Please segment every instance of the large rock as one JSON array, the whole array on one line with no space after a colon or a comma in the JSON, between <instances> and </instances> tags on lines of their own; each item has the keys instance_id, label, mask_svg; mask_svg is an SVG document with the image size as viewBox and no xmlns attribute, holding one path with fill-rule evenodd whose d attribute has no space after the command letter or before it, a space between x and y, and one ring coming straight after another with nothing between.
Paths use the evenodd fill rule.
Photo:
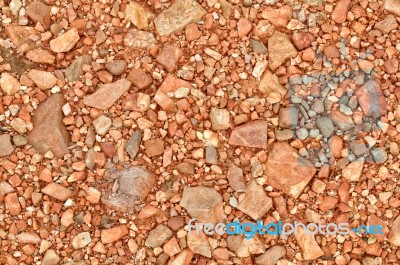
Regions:
<instances>
[{"instance_id":1,"label":"large rock","mask_svg":"<svg viewBox=\"0 0 400 265\"><path fill-rule=\"evenodd\" d=\"M355 125L351 117L338 110L332 110L331 113L330 117L332 121L340 130L345 131L352 129Z\"/></svg>"},{"instance_id":2,"label":"large rock","mask_svg":"<svg viewBox=\"0 0 400 265\"><path fill-rule=\"evenodd\" d=\"M187 25L191 23L195 23L199 21L206 12L201 6L201 5L194 0L176 0L172 6L168 9L159 14L154 20L157 32L162 36L166 36L170 34L175 31L183 29Z\"/></svg>"},{"instance_id":3,"label":"large rock","mask_svg":"<svg viewBox=\"0 0 400 265\"><path fill-rule=\"evenodd\" d=\"M78 81L83 72L82 68L84 64L90 64L92 60L91 56L89 55L78 56L65 70L65 72L66 78L70 81Z\"/></svg>"},{"instance_id":4,"label":"large rock","mask_svg":"<svg viewBox=\"0 0 400 265\"><path fill-rule=\"evenodd\" d=\"M162 224L161 224L151 231L150 232L145 242L145 246L153 248L162 247L165 242L170 238L171 238L173 234L171 230L166 226Z\"/></svg>"},{"instance_id":5,"label":"large rock","mask_svg":"<svg viewBox=\"0 0 400 265\"><path fill-rule=\"evenodd\" d=\"M79 36L78 29L74 28L71 28L63 34L57 37L50 41L50 48L53 52L58 53L69 52L76 44L79 40L80 38Z\"/></svg>"},{"instance_id":6,"label":"large rock","mask_svg":"<svg viewBox=\"0 0 400 265\"><path fill-rule=\"evenodd\" d=\"M216 223L221 222L225 219L223 208L223 203L221 195L213 188L204 187L198 186L200 187L185 187L183 191L183 195L181 200L180 205L185 208L191 217L196 219L198 222L207 223Z\"/></svg>"},{"instance_id":7,"label":"large rock","mask_svg":"<svg viewBox=\"0 0 400 265\"><path fill-rule=\"evenodd\" d=\"M83 103L88 106L103 110L107 110L127 91L128 91L131 86L131 82L126 79L122 79L112 83L105 84L99 89L94 93L84 98Z\"/></svg>"},{"instance_id":8,"label":"large rock","mask_svg":"<svg viewBox=\"0 0 400 265\"><path fill-rule=\"evenodd\" d=\"M54 64L56 57L48 51L47 50L39 49L33 49L35 50L30 50L26 55L27 58L32 61L37 63L50 64Z\"/></svg>"},{"instance_id":9,"label":"large rock","mask_svg":"<svg viewBox=\"0 0 400 265\"><path fill-rule=\"evenodd\" d=\"M187 244L189 248L194 254L198 254L208 258L211 258L211 249L209 244L208 239L204 232L200 230L197 234L196 230L193 230L188 233L187 240Z\"/></svg>"},{"instance_id":10,"label":"large rock","mask_svg":"<svg viewBox=\"0 0 400 265\"><path fill-rule=\"evenodd\" d=\"M28 5L26 9L26 13L31 20L36 23L39 22L47 29L49 28L51 23L50 12L50 7L39 1L35 2L33 2Z\"/></svg>"},{"instance_id":11,"label":"large rock","mask_svg":"<svg viewBox=\"0 0 400 265\"><path fill-rule=\"evenodd\" d=\"M50 72L38 70L37 69L33 69L29 71L27 75L40 89L44 90L52 88L57 82L58 79Z\"/></svg>"},{"instance_id":12,"label":"large rock","mask_svg":"<svg viewBox=\"0 0 400 265\"><path fill-rule=\"evenodd\" d=\"M272 199L267 196L262 186L258 185L254 180L247 186L244 198L238 205L237 208L252 218L256 221L260 220L268 211L272 206Z\"/></svg>"},{"instance_id":13,"label":"large rock","mask_svg":"<svg viewBox=\"0 0 400 265\"><path fill-rule=\"evenodd\" d=\"M51 197L61 201L65 201L66 200L72 196L72 191L67 188L66 188L63 186L54 182L51 182L45 186L41 191L45 194Z\"/></svg>"},{"instance_id":14,"label":"large rock","mask_svg":"<svg viewBox=\"0 0 400 265\"><path fill-rule=\"evenodd\" d=\"M356 90L355 94L362 109L365 115L369 117L378 118L386 114L386 101L379 84L374 80L369 80L362 86Z\"/></svg>"},{"instance_id":15,"label":"large rock","mask_svg":"<svg viewBox=\"0 0 400 265\"><path fill-rule=\"evenodd\" d=\"M154 174L149 171L145 168L140 166L134 166L127 169L120 171L116 171L110 172L111 177L117 180L118 186L118 190L111 192L106 192L102 193L102 202L108 206L115 209L120 210L133 210L140 200L144 200L154 185L156 180Z\"/></svg>"},{"instance_id":16,"label":"large rock","mask_svg":"<svg viewBox=\"0 0 400 265\"><path fill-rule=\"evenodd\" d=\"M394 221L392 224L392 226L390 228L390 232L388 236L388 239L391 244L398 247L400 246L400 214Z\"/></svg>"},{"instance_id":17,"label":"large rock","mask_svg":"<svg viewBox=\"0 0 400 265\"><path fill-rule=\"evenodd\" d=\"M233 129L229 139L229 144L237 146L251 147L256 148L261 148L265 149L267 146L267 136L268 122L261 120L256 121L252 121L240 126L238 126Z\"/></svg>"},{"instance_id":18,"label":"large rock","mask_svg":"<svg viewBox=\"0 0 400 265\"><path fill-rule=\"evenodd\" d=\"M66 154L69 153L68 146L70 140L70 136L65 127L63 120L62 106L64 105L64 99L62 94L54 94L39 105L39 107L34 111L33 122L33 129L28 136L28 141L39 153L44 154L50 150L56 157L61 158Z\"/></svg>"},{"instance_id":19,"label":"large rock","mask_svg":"<svg viewBox=\"0 0 400 265\"><path fill-rule=\"evenodd\" d=\"M398 0L385 0L384 7L387 11L392 13L400 17L400 1Z\"/></svg>"},{"instance_id":20,"label":"large rock","mask_svg":"<svg viewBox=\"0 0 400 265\"><path fill-rule=\"evenodd\" d=\"M375 28L379 30L383 33L386 34L395 29L398 27L398 24L395 17L392 15L387 15L384 20L380 21L375 24Z\"/></svg>"},{"instance_id":21,"label":"large rock","mask_svg":"<svg viewBox=\"0 0 400 265\"><path fill-rule=\"evenodd\" d=\"M18 49L20 51L27 51L35 48L36 44L32 41L31 37L40 37L39 33L37 32L35 28L31 27L20 26L14 25L10 25L5 28L5 31L7 35L14 44Z\"/></svg>"},{"instance_id":22,"label":"large rock","mask_svg":"<svg viewBox=\"0 0 400 265\"><path fill-rule=\"evenodd\" d=\"M267 69L262 76L261 80L260 81L258 89L265 95L268 96L270 95L276 97L278 101L284 97L287 92L287 90L279 83L279 79L277 76Z\"/></svg>"},{"instance_id":23,"label":"large rock","mask_svg":"<svg viewBox=\"0 0 400 265\"><path fill-rule=\"evenodd\" d=\"M11 136L8 134L3 134L1 135L0 136L0 157L4 156L8 156L9 155L14 151L14 148L11 143Z\"/></svg>"},{"instance_id":24,"label":"large rock","mask_svg":"<svg viewBox=\"0 0 400 265\"><path fill-rule=\"evenodd\" d=\"M290 39L287 35L279 31L275 31L273 35L268 39L269 61L269 67L272 71L276 69L284 63L288 59L297 55L297 51Z\"/></svg>"},{"instance_id":25,"label":"large rock","mask_svg":"<svg viewBox=\"0 0 400 265\"><path fill-rule=\"evenodd\" d=\"M297 198L313 177L317 171L311 162L300 156L295 149L285 142L276 142L273 146L269 154L266 166L265 174L267 183L274 188L282 191L286 194L291 196Z\"/></svg>"}]
</instances>

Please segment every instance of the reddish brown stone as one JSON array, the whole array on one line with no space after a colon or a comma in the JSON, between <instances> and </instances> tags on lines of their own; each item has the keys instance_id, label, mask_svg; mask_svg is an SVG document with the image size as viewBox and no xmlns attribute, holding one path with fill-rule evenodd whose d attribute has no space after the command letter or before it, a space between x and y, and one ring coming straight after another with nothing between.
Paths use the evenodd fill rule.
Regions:
<instances>
[{"instance_id":1,"label":"reddish brown stone","mask_svg":"<svg viewBox=\"0 0 400 265\"><path fill-rule=\"evenodd\" d=\"M298 50L302 50L311 47L311 43L316 40L315 39L315 38L311 33L307 32L303 32L299 33L295 33L292 35L292 39L295 46Z\"/></svg>"},{"instance_id":2,"label":"reddish brown stone","mask_svg":"<svg viewBox=\"0 0 400 265\"><path fill-rule=\"evenodd\" d=\"M241 146L259 148L267 148L267 136L268 122L260 120L256 121L249 122L245 124L234 128L230 136L229 140L229 144L233 145L237 145Z\"/></svg>"},{"instance_id":3,"label":"reddish brown stone","mask_svg":"<svg viewBox=\"0 0 400 265\"><path fill-rule=\"evenodd\" d=\"M347 17L347 13L348 13L351 7L351 0L339 0L336 5L332 13L332 18L336 23L341 24L345 22Z\"/></svg>"},{"instance_id":4,"label":"reddish brown stone","mask_svg":"<svg viewBox=\"0 0 400 265\"><path fill-rule=\"evenodd\" d=\"M362 109L365 115L369 117L378 118L386 114L386 101L382 91L378 82L374 80L370 80L362 86L356 90L355 94Z\"/></svg>"},{"instance_id":5,"label":"reddish brown stone","mask_svg":"<svg viewBox=\"0 0 400 265\"><path fill-rule=\"evenodd\" d=\"M148 87L152 84L153 80L152 77L147 74L144 70L140 69L132 69L129 74L127 78L130 82L131 81L134 86L140 89L143 89Z\"/></svg>"},{"instance_id":6,"label":"reddish brown stone","mask_svg":"<svg viewBox=\"0 0 400 265\"><path fill-rule=\"evenodd\" d=\"M171 110L174 106L175 108L174 100L167 94L170 92L175 92L178 88L183 87L189 88L189 90L192 86L189 82L182 80L171 74L169 74L163 82L157 91L154 97L154 101L155 101L160 105L162 109L166 111Z\"/></svg>"},{"instance_id":7,"label":"reddish brown stone","mask_svg":"<svg viewBox=\"0 0 400 265\"><path fill-rule=\"evenodd\" d=\"M38 2L33 2L27 6L26 11L26 13L33 22L39 22L47 29L49 28L51 23L50 12L50 7L41 2L37 1Z\"/></svg>"},{"instance_id":8,"label":"reddish brown stone","mask_svg":"<svg viewBox=\"0 0 400 265\"><path fill-rule=\"evenodd\" d=\"M159 63L164 66L167 71L169 72L173 72L177 67L177 63L181 57L182 57L183 53L180 48L170 45L165 45L163 48L162 52L160 53L156 59L158 63Z\"/></svg>"}]
</instances>

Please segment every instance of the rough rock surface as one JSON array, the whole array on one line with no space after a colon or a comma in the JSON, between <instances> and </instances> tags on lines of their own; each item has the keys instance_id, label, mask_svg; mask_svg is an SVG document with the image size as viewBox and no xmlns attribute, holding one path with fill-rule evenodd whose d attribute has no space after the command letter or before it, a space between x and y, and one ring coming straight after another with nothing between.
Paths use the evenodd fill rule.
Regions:
<instances>
[{"instance_id":1,"label":"rough rock surface","mask_svg":"<svg viewBox=\"0 0 400 265\"><path fill-rule=\"evenodd\" d=\"M265 121L252 121L234 128L229 138L229 144L236 146L241 146L257 148L267 148L267 135L268 123Z\"/></svg>"}]
</instances>

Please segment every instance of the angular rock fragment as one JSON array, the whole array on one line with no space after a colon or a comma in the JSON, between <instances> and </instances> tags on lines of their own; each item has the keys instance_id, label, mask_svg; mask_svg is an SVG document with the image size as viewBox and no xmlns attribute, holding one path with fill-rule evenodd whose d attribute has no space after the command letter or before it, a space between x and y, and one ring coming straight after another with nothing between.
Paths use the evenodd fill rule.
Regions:
<instances>
[{"instance_id":1,"label":"angular rock fragment","mask_svg":"<svg viewBox=\"0 0 400 265\"><path fill-rule=\"evenodd\" d=\"M279 78L269 70L265 70L260 81L258 89L265 95L276 99L273 103L279 102L282 98L286 95L287 91L279 82Z\"/></svg>"},{"instance_id":2,"label":"angular rock fragment","mask_svg":"<svg viewBox=\"0 0 400 265\"><path fill-rule=\"evenodd\" d=\"M6 33L10 39L18 49L20 51L25 52L23 51L28 51L35 48L36 44L32 41L31 37L38 37L39 35L35 28L31 27L20 26L14 25L10 25L5 28Z\"/></svg>"},{"instance_id":3,"label":"angular rock fragment","mask_svg":"<svg viewBox=\"0 0 400 265\"><path fill-rule=\"evenodd\" d=\"M125 34L124 41L125 46L135 48L143 49L147 49L153 47L154 47L157 42L153 34L149 32L136 29L133 29L129 31Z\"/></svg>"},{"instance_id":4,"label":"angular rock fragment","mask_svg":"<svg viewBox=\"0 0 400 265\"><path fill-rule=\"evenodd\" d=\"M141 131L137 130L138 131L135 131L130 139L127 143L125 147L125 148L131 159L134 159L136 156L139 150L140 145L142 137L142 135Z\"/></svg>"},{"instance_id":5,"label":"angular rock fragment","mask_svg":"<svg viewBox=\"0 0 400 265\"><path fill-rule=\"evenodd\" d=\"M37 233L33 232L23 232L19 234L18 233L17 238L18 242L22 244L37 244L41 242L41 238L40 237Z\"/></svg>"},{"instance_id":6,"label":"angular rock fragment","mask_svg":"<svg viewBox=\"0 0 400 265\"><path fill-rule=\"evenodd\" d=\"M110 192L104 192L101 199L103 203L112 208L119 210L133 210L140 201L145 199L147 195L151 190L156 180L154 174L149 171L144 167L138 166L135 166L119 171L110 172L112 178L117 180L118 186L117 190Z\"/></svg>"},{"instance_id":7,"label":"angular rock fragment","mask_svg":"<svg viewBox=\"0 0 400 265\"><path fill-rule=\"evenodd\" d=\"M331 119L328 117L319 117L316 122L318 128L321 132L324 137L329 137L333 134L334 130L334 126Z\"/></svg>"},{"instance_id":8,"label":"angular rock fragment","mask_svg":"<svg viewBox=\"0 0 400 265\"><path fill-rule=\"evenodd\" d=\"M196 232L196 230L193 230L188 233L187 240L187 244L189 248L194 254L198 254L208 258L211 258L211 250L207 237L203 231L199 231L199 233Z\"/></svg>"},{"instance_id":9,"label":"angular rock fragment","mask_svg":"<svg viewBox=\"0 0 400 265\"><path fill-rule=\"evenodd\" d=\"M45 254L41 263L41 265L55 265L59 264L60 260L60 258L58 254L52 249L48 249Z\"/></svg>"},{"instance_id":10,"label":"angular rock fragment","mask_svg":"<svg viewBox=\"0 0 400 265\"><path fill-rule=\"evenodd\" d=\"M395 14L395 15L400 17L400 1L396 0L385 0L384 5L383 7L389 12Z\"/></svg>"},{"instance_id":11,"label":"angular rock fragment","mask_svg":"<svg viewBox=\"0 0 400 265\"><path fill-rule=\"evenodd\" d=\"M395 17L392 15L388 15L385 19L375 24L375 28L379 30L384 34L386 34L395 29L398 27L398 24Z\"/></svg>"},{"instance_id":12,"label":"angular rock fragment","mask_svg":"<svg viewBox=\"0 0 400 265\"><path fill-rule=\"evenodd\" d=\"M161 224L154 229L150 231L147 238L145 242L145 246L153 248L162 247L165 242L172 237L173 234L171 230L166 226Z\"/></svg>"},{"instance_id":13,"label":"angular rock fragment","mask_svg":"<svg viewBox=\"0 0 400 265\"><path fill-rule=\"evenodd\" d=\"M82 232L74 237L71 243L72 247L75 249L79 249L84 247L88 245L92 242L91 237L89 232Z\"/></svg>"},{"instance_id":14,"label":"angular rock fragment","mask_svg":"<svg viewBox=\"0 0 400 265\"><path fill-rule=\"evenodd\" d=\"M40 89L44 89L43 90L52 88L57 82L58 79L51 73L49 72L33 69L29 71L27 75Z\"/></svg>"},{"instance_id":15,"label":"angular rock fragment","mask_svg":"<svg viewBox=\"0 0 400 265\"><path fill-rule=\"evenodd\" d=\"M332 18L336 23L341 24L345 22L347 17L347 14L351 7L351 0L339 0L336 5L332 13Z\"/></svg>"},{"instance_id":16,"label":"angular rock fragment","mask_svg":"<svg viewBox=\"0 0 400 265\"><path fill-rule=\"evenodd\" d=\"M37 1L38 2L33 2L28 5L26 9L26 13L31 20L36 23L39 22L47 29L49 28L51 23L50 12L50 7L41 2Z\"/></svg>"},{"instance_id":17,"label":"angular rock fragment","mask_svg":"<svg viewBox=\"0 0 400 265\"><path fill-rule=\"evenodd\" d=\"M268 7L263 10L261 14L262 18L267 19L273 25L277 27L286 27L289 22L292 18L293 13L292 9L289 5L285 5L285 6L278 8L276 8Z\"/></svg>"},{"instance_id":18,"label":"angular rock fragment","mask_svg":"<svg viewBox=\"0 0 400 265\"><path fill-rule=\"evenodd\" d=\"M230 125L230 115L228 110L224 109L212 108L210 112L210 122L211 120L212 129L216 131L221 130L225 130L229 129Z\"/></svg>"},{"instance_id":19,"label":"angular rock fragment","mask_svg":"<svg viewBox=\"0 0 400 265\"><path fill-rule=\"evenodd\" d=\"M3 181L0 181L0 196L3 196L9 194L7 193L11 193L15 191L13 187L7 182Z\"/></svg>"},{"instance_id":20,"label":"angular rock fragment","mask_svg":"<svg viewBox=\"0 0 400 265\"><path fill-rule=\"evenodd\" d=\"M144 70L140 69L132 69L129 74L127 78L128 80L132 82L133 86L138 87L136 88L143 89L148 87L152 84L153 80L152 77L147 74Z\"/></svg>"},{"instance_id":21,"label":"angular rock fragment","mask_svg":"<svg viewBox=\"0 0 400 265\"><path fill-rule=\"evenodd\" d=\"M131 86L131 82L125 79L122 79L112 83L105 84L99 89L94 93L84 98L83 103L88 106L103 110L107 110L127 91L128 91Z\"/></svg>"},{"instance_id":22,"label":"angular rock fragment","mask_svg":"<svg viewBox=\"0 0 400 265\"><path fill-rule=\"evenodd\" d=\"M173 4L169 9L165 10L160 14L154 20L157 32L162 36L166 36L170 34L175 31L183 29L187 25L191 23L195 23L201 20L202 16L206 14L206 10L203 9L200 4L193 0L176 0Z\"/></svg>"},{"instance_id":23,"label":"angular rock fragment","mask_svg":"<svg viewBox=\"0 0 400 265\"><path fill-rule=\"evenodd\" d=\"M338 110L332 110L331 113L330 117L332 121L340 130L345 131L352 129L355 126L353 121L351 117Z\"/></svg>"},{"instance_id":24,"label":"angular rock fragment","mask_svg":"<svg viewBox=\"0 0 400 265\"><path fill-rule=\"evenodd\" d=\"M147 29L148 27L149 21L153 19L155 17L153 13L151 12L146 8L137 2L131 1L126 5L125 12L125 19L126 19L130 21L139 29Z\"/></svg>"},{"instance_id":25,"label":"angular rock fragment","mask_svg":"<svg viewBox=\"0 0 400 265\"><path fill-rule=\"evenodd\" d=\"M301 227L299 227L296 232L296 233L295 237L297 242L302 250L302 255L305 260L314 260L325 254L324 253L323 251L320 247L316 241L315 238L314 234L308 234L304 233L304 229Z\"/></svg>"},{"instance_id":26,"label":"angular rock fragment","mask_svg":"<svg viewBox=\"0 0 400 265\"><path fill-rule=\"evenodd\" d=\"M105 65L106 70L112 74L112 75L117 76L121 75L125 70L127 66L127 64L125 60L113 60L115 61L107 62Z\"/></svg>"},{"instance_id":27,"label":"angular rock fragment","mask_svg":"<svg viewBox=\"0 0 400 265\"><path fill-rule=\"evenodd\" d=\"M77 42L79 41L80 37L77 28L71 28L63 34L57 37L50 41L50 48L53 52L58 53L68 52L73 49Z\"/></svg>"},{"instance_id":28,"label":"angular rock fragment","mask_svg":"<svg viewBox=\"0 0 400 265\"><path fill-rule=\"evenodd\" d=\"M90 64L92 60L92 59L90 55L83 55L74 59L72 63L65 69L65 75L66 77L70 82L74 81L78 81L80 77L83 73L82 67L86 64Z\"/></svg>"},{"instance_id":29,"label":"angular rock fragment","mask_svg":"<svg viewBox=\"0 0 400 265\"><path fill-rule=\"evenodd\" d=\"M291 107L285 108L281 108L279 112L279 125L281 128L288 129L294 129L297 127L298 121L298 108L293 106Z\"/></svg>"},{"instance_id":30,"label":"angular rock fragment","mask_svg":"<svg viewBox=\"0 0 400 265\"><path fill-rule=\"evenodd\" d=\"M35 49L27 52L26 57L30 60L34 62L48 64L54 64L55 60L55 56L48 51L46 50L39 49Z\"/></svg>"},{"instance_id":31,"label":"angular rock fragment","mask_svg":"<svg viewBox=\"0 0 400 265\"><path fill-rule=\"evenodd\" d=\"M364 159L362 158L359 159L351 163L344 168L342 172L342 176L346 179L350 180L351 181L357 181L360 179L362 172L364 164Z\"/></svg>"},{"instance_id":32,"label":"angular rock fragment","mask_svg":"<svg viewBox=\"0 0 400 265\"><path fill-rule=\"evenodd\" d=\"M7 95L12 96L16 94L19 90L21 86L19 81L16 78L9 74L4 72L4 73L1 74L0 81L0 86L3 92Z\"/></svg>"},{"instance_id":33,"label":"angular rock fragment","mask_svg":"<svg viewBox=\"0 0 400 265\"><path fill-rule=\"evenodd\" d=\"M267 121L257 120L259 121L252 121L240 126L234 128L230 136L228 143L232 145L256 148L263 148L263 149L267 147L267 133L268 125Z\"/></svg>"},{"instance_id":34,"label":"angular rock fragment","mask_svg":"<svg viewBox=\"0 0 400 265\"><path fill-rule=\"evenodd\" d=\"M36 150L42 154L51 151L56 157L61 158L66 154L69 153L68 145L70 140L70 136L65 127L63 120L62 107L64 104L64 99L62 94L54 94L40 104L38 108L34 111L33 122L33 129L28 136L28 141Z\"/></svg>"},{"instance_id":35,"label":"angular rock fragment","mask_svg":"<svg viewBox=\"0 0 400 265\"><path fill-rule=\"evenodd\" d=\"M258 236L253 236L251 239L243 238L239 245L239 246L236 251L237 256L242 258L249 257L256 254L261 254L265 252L265 247L263 243L261 241Z\"/></svg>"},{"instance_id":36,"label":"angular rock fragment","mask_svg":"<svg viewBox=\"0 0 400 265\"><path fill-rule=\"evenodd\" d=\"M14 146L13 148L11 141L11 138L9 134L3 134L1 135L0 136L0 157L7 156L11 154L14 150Z\"/></svg>"},{"instance_id":37,"label":"angular rock fragment","mask_svg":"<svg viewBox=\"0 0 400 265\"><path fill-rule=\"evenodd\" d=\"M177 255L176 255L175 259L171 261L169 265L188 265L190 264L192 259L193 259L193 254L189 249L185 249L180 253Z\"/></svg>"},{"instance_id":38,"label":"angular rock fragment","mask_svg":"<svg viewBox=\"0 0 400 265\"><path fill-rule=\"evenodd\" d=\"M267 196L262 186L258 185L254 180L247 186L244 199L238 204L237 208L252 218L256 221L261 220L262 218L268 211L272 206L272 199Z\"/></svg>"},{"instance_id":39,"label":"angular rock fragment","mask_svg":"<svg viewBox=\"0 0 400 265\"><path fill-rule=\"evenodd\" d=\"M157 56L156 61L166 68L165 69L169 72L173 72L177 67L177 63L181 57L182 57L183 53L181 49L172 45L165 45L162 50L160 54Z\"/></svg>"},{"instance_id":40,"label":"angular rock fragment","mask_svg":"<svg viewBox=\"0 0 400 265\"><path fill-rule=\"evenodd\" d=\"M95 128L96 133L101 136L104 136L109 130L112 124L112 120L108 117L104 115L102 115L93 121L93 125Z\"/></svg>"},{"instance_id":41,"label":"angular rock fragment","mask_svg":"<svg viewBox=\"0 0 400 265\"><path fill-rule=\"evenodd\" d=\"M388 236L388 241L394 246L400 246L400 216L396 216L398 217L393 221L391 228L390 226L390 232Z\"/></svg>"},{"instance_id":42,"label":"angular rock fragment","mask_svg":"<svg viewBox=\"0 0 400 265\"><path fill-rule=\"evenodd\" d=\"M312 42L315 41L315 38L311 33L307 32L302 32L300 33L295 33L292 35L292 39L295 46L298 50L303 50L310 47Z\"/></svg>"},{"instance_id":43,"label":"angular rock fragment","mask_svg":"<svg viewBox=\"0 0 400 265\"><path fill-rule=\"evenodd\" d=\"M270 248L263 254L259 256L255 259L256 264L259 265L273 265L277 264L278 260L285 256L286 255L286 251L285 247L276 245Z\"/></svg>"},{"instance_id":44,"label":"angular rock fragment","mask_svg":"<svg viewBox=\"0 0 400 265\"><path fill-rule=\"evenodd\" d=\"M232 164L228 171L227 177L229 182L229 184L233 190L234 189L237 192L242 192L246 191L246 187L243 175L243 170L236 166L237 165Z\"/></svg>"},{"instance_id":45,"label":"angular rock fragment","mask_svg":"<svg viewBox=\"0 0 400 265\"><path fill-rule=\"evenodd\" d=\"M154 157L163 154L164 150L164 141L161 139L154 139L152 140L146 141L144 145L145 145L145 151L147 156L151 158L152 157Z\"/></svg>"},{"instance_id":46,"label":"angular rock fragment","mask_svg":"<svg viewBox=\"0 0 400 265\"><path fill-rule=\"evenodd\" d=\"M373 80L369 80L362 86L356 90L355 94L362 109L365 115L369 117L378 118L386 114L386 101L380 86L377 81Z\"/></svg>"},{"instance_id":47,"label":"angular rock fragment","mask_svg":"<svg viewBox=\"0 0 400 265\"><path fill-rule=\"evenodd\" d=\"M286 60L297 55L297 50L293 45L289 37L285 34L278 31L274 31L276 32L268 39L269 61L269 68L273 71L283 64Z\"/></svg>"},{"instance_id":48,"label":"angular rock fragment","mask_svg":"<svg viewBox=\"0 0 400 265\"><path fill-rule=\"evenodd\" d=\"M191 89L192 85L188 82L184 80L177 78L175 75L169 74L158 89L154 97L154 101L158 103L161 107L162 109L166 111L170 110L175 106L174 101L171 97L170 92L174 93L179 88L183 87Z\"/></svg>"},{"instance_id":49,"label":"angular rock fragment","mask_svg":"<svg viewBox=\"0 0 400 265\"><path fill-rule=\"evenodd\" d=\"M128 235L129 231L126 225L120 225L112 228L101 230L101 241L104 245L105 244L111 243L117 241L126 235Z\"/></svg>"},{"instance_id":50,"label":"angular rock fragment","mask_svg":"<svg viewBox=\"0 0 400 265\"><path fill-rule=\"evenodd\" d=\"M18 199L17 193L9 193L5 196L4 200L6 208L7 209L8 209L10 215L15 216L20 214L22 209L22 208Z\"/></svg>"},{"instance_id":51,"label":"angular rock fragment","mask_svg":"<svg viewBox=\"0 0 400 265\"><path fill-rule=\"evenodd\" d=\"M273 146L269 154L266 164L266 169L264 173L266 177L266 182L274 188L282 191L286 194L291 196L297 198L313 177L317 171L311 162L300 156L295 149L285 142L276 142Z\"/></svg>"},{"instance_id":52,"label":"angular rock fragment","mask_svg":"<svg viewBox=\"0 0 400 265\"><path fill-rule=\"evenodd\" d=\"M183 191L183 195L181 200L180 205L185 208L191 217L196 219L198 222L207 223L214 223L222 222L225 217L223 209L222 197L216 190L212 188L204 187L198 186L200 187L185 187Z\"/></svg>"},{"instance_id":53,"label":"angular rock fragment","mask_svg":"<svg viewBox=\"0 0 400 265\"><path fill-rule=\"evenodd\" d=\"M41 191L45 194L51 197L61 201L65 201L66 200L72 196L72 191L67 188L66 188L63 186L54 182L51 182L45 186Z\"/></svg>"}]
</instances>

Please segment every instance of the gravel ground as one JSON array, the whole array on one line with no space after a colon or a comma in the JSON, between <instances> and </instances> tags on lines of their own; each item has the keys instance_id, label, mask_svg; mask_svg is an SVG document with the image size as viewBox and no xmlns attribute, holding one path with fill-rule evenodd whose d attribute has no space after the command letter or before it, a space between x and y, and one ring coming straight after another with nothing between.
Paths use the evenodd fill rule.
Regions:
<instances>
[{"instance_id":1,"label":"gravel ground","mask_svg":"<svg viewBox=\"0 0 400 265\"><path fill-rule=\"evenodd\" d=\"M85 0L62 1L0 0L0 264L76 265L81 264L151 264L186 265L190 264L297 265L319 264L362 265L400 264L400 68L400 0L205 0L91 1ZM382 225L384 234L306 235L301 231L284 239L273 235L259 235L247 240L244 235L189 233L187 224L193 218L202 223L257 222L349 223L351 229L363 225Z\"/></svg>"}]
</instances>

